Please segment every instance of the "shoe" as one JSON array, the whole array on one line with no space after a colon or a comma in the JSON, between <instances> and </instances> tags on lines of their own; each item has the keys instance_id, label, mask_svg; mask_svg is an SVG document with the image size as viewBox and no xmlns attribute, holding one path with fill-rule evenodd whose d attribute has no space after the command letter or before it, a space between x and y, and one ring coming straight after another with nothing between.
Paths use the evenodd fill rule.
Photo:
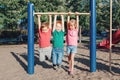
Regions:
<instances>
[{"instance_id":1,"label":"shoe","mask_svg":"<svg viewBox=\"0 0 120 80\"><path fill-rule=\"evenodd\" d=\"M49 60L47 56L45 56L45 60Z\"/></svg>"},{"instance_id":2,"label":"shoe","mask_svg":"<svg viewBox=\"0 0 120 80\"><path fill-rule=\"evenodd\" d=\"M58 68L61 68L62 66L63 65L58 65Z\"/></svg>"},{"instance_id":3,"label":"shoe","mask_svg":"<svg viewBox=\"0 0 120 80\"><path fill-rule=\"evenodd\" d=\"M57 65L54 65L53 63L53 69L56 70L57 70Z\"/></svg>"}]
</instances>

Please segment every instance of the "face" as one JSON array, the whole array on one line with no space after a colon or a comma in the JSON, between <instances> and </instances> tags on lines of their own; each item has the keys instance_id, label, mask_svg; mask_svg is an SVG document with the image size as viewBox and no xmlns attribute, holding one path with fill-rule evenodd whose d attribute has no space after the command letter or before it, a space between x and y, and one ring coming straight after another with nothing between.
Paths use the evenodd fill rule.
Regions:
<instances>
[{"instance_id":1,"label":"face","mask_svg":"<svg viewBox=\"0 0 120 80\"><path fill-rule=\"evenodd\" d=\"M75 30L75 26L72 22L69 27L69 29L73 30L74 28Z\"/></svg>"},{"instance_id":2,"label":"face","mask_svg":"<svg viewBox=\"0 0 120 80\"><path fill-rule=\"evenodd\" d=\"M61 31L62 29L62 27L60 23L57 23L56 25L56 29L57 31Z\"/></svg>"},{"instance_id":3,"label":"face","mask_svg":"<svg viewBox=\"0 0 120 80\"><path fill-rule=\"evenodd\" d=\"M42 27L42 31L44 32L47 32L48 30L48 28L46 27Z\"/></svg>"}]
</instances>

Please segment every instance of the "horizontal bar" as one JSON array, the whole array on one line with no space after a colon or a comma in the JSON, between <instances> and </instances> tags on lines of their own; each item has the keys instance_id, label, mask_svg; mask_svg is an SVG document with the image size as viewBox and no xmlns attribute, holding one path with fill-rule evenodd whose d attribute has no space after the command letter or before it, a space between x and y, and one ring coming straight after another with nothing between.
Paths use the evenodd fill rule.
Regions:
<instances>
[{"instance_id":1,"label":"horizontal bar","mask_svg":"<svg viewBox=\"0 0 120 80\"><path fill-rule=\"evenodd\" d=\"M64 12L37 12L33 14L38 15L50 15L48 14L52 15L56 15L54 14L59 15L74 15L72 14L81 15L90 15L90 13L78 13L80 12L75 13L71 12L72 13Z\"/></svg>"},{"instance_id":2,"label":"horizontal bar","mask_svg":"<svg viewBox=\"0 0 120 80\"><path fill-rule=\"evenodd\" d=\"M120 29L112 29L112 31L116 31Z\"/></svg>"},{"instance_id":3,"label":"horizontal bar","mask_svg":"<svg viewBox=\"0 0 120 80\"><path fill-rule=\"evenodd\" d=\"M110 44L113 46L120 46L120 44Z\"/></svg>"}]
</instances>

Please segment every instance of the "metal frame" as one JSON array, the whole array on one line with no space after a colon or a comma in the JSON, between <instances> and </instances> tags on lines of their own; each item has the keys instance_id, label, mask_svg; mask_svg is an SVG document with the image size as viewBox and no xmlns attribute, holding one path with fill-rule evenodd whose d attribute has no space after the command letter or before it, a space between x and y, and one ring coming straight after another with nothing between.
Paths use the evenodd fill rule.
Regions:
<instances>
[{"instance_id":1,"label":"metal frame","mask_svg":"<svg viewBox=\"0 0 120 80\"><path fill-rule=\"evenodd\" d=\"M72 13L66 12L36 12L33 14L38 15L50 15L48 14L52 15L56 15L54 14L59 15L70 15L68 14L72 15L76 15L74 14L79 15L90 15L90 13L78 13L80 12L75 13L71 12Z\"/></svg>"},{"instance_id":2,"label":"metal frame","mask_svg":"<svg viewBox=\"0 0 120 80\"><path fill-rule=\"evenodd\" d=\"M96 0L90 0L90 13L72 13L70 14L86 15L90 15L90 34L91 32L90 37L90 71L92 72L96 72ZM34 74L34 14L41 15L43 15L43 13L42 14L40 13L34 13L34 5L32 3L28 2L28 74ZM69 13L63 13L65 12L59 13L54 13L50 12L49 14L66 14L66 15ZM44 14L48 14L49 13L44 13Z\"/></svg>"}]
</instances>

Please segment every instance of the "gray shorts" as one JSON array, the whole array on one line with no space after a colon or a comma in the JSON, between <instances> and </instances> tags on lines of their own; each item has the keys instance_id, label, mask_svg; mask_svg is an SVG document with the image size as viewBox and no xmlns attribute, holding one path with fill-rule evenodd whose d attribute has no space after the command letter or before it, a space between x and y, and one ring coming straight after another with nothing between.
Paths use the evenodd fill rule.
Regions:
<instances>
[{"instance_id":1,"label":"gray shorts","mask_svg":"<svg viewBox=\"0 0 120 80\"><path fill-rule=\"evenodd\" d=\"M39 60L41 61L45 61L45 56L47 56L49 60L50 58L51 60L51 55L52 47L50 45L49 47L43 48L39 48Z\"/></svg>"}]
</instances>

